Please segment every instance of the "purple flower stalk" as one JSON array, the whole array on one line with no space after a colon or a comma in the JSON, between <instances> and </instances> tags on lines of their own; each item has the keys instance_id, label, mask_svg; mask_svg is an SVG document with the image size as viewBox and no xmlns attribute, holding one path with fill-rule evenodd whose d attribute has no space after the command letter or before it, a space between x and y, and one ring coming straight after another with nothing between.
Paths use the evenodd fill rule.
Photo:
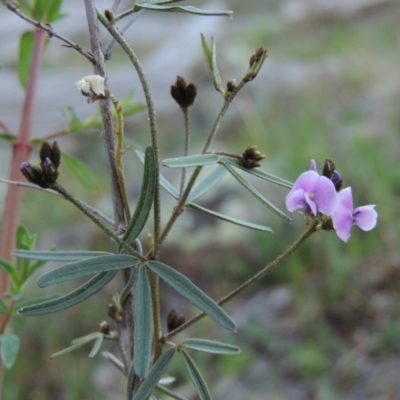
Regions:
<instances>
[{"instance_id":1,"label":"purple flower stalk","mask_svg":"<svg viewBox=\"0 0 400 400\"><path fill-rule=\"evenodd\" d=\"M330 217L336 208L338 195L332 181L324 176L320 176L316 171L316 165L314 160L312 160L310 170L301 174L294 184L293 187L286 197L286 203L287 209L291 212L297 211L316 216L318 212L319 212Z\"/></svg>"},{"instance_id":2,"label":"purple flower stalk","mask_svg":"<svg viewBox=\"0 0 400 400\"><path fill-rule=\"evenodd\" d=\"M376 226L378 213L374 210L375 205L369 205L363 206L353 209L353 201L351 188L349 187L338 192L337 206L332 215L332 220L333 226L339 238L346 242L349 238L351 234L351 229L353 225L359 226L362 230L367 231L371 230Z\"/></svg>"}]
</instances>

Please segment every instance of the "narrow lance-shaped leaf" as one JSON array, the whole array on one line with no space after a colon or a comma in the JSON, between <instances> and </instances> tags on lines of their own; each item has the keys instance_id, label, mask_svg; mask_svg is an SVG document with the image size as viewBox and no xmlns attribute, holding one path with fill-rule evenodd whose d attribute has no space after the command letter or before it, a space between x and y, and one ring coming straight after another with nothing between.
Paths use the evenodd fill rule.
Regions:
<instances>
[{"instance_id":1,"label":"narrow lance-shaped leaf","mask_svg":"<svg viewBox=\"0 0 400 400\"><path fill-rule=\"evenodd\" d=\"M95 341L94 348L97 348L99 345L97 342L100 340L100 344L101 345L104 335L100 332L93 332L91 333L86 335L82 337L76 339L71 342L71 346L52 354L49 358L55 358L73 351L93 341ZM90 354L88 358L91 358ZM92 350L91 354L94 351Z\"/></svg>"},{"instance_id":2,"label":"narrow lance-shaped leaf","mask_svg":"<svg viewBox=\"0 0 400 400\"><path fill-rule=\"evenodd\" d=\"M74 279L88 275L111 271L114 271L131 267L138 262L138 258L124 254L114 254L86 259L67 264L54 270L50 271L39 277L37 283L39 287L45 287L54 284Z\"/></svg>"},{"instance_id":3,"label":"narrow lance-shaped leaf","mask_svg":"<svg viewBox=\"0 0 400 400\"><path fill-rule=\"evenodd\" d=\"M151 333L152 319L152 304L150 286L148 279L146 269L140 266L135 286L135 295L134 314L135 318L134 341L134 369L136 374L140 377L145 377L150 366L151 350L151 345L152 337Z\"/></svg>"},{"instance_id":4,"label":"narrow lance-shaped leaf","mask_svg":"<svg viewBox=\"0 0 400 400\"><path fill-rule=\"evenodd\" d=\"M230 164L223 160L219 161L235 179L258 200L265 205L272 211L279 216L285 220L290 222L292 220L286 214L266 199L248 182L237 172L235 170Z\"/></svg>"},{"instance_id":5,"label":"narrow lance-shaped leaf","mask_svg":"<svg viewBox=\"0 0 400 400\"><path fill-rule=\"evenodd\" d=\"M235 330L236 327L234 322L230 317L219 305L196 286L186 277L169 266L160 262L154 261L148 261L146 264L151 270L167 283L180 294L222 326L230 330Z\"/></svg>"},{"instance_id":6,"label":"narrow lance-shaped leaf","mask_svg":"<svg viewBox=\"0 0 400 400\"><path fill-rule=\"evenodd\" d=\"M63 262L70 261L76 261L89 258L102 256L109 255L113 255L113 253L107 252L85 251L53 251L15 250L12 254L17 257L22 258L37 260L50 261L59 261Z\"/></svg>"},{"instance_id":7,"label":"narrow lance-shaped leaf","mask_svg":"<svg viewBox=\"0 0 400 400\"><path fill-rule=\"evenodd\" d=\"M182 350L180 352L184 360L187 369L199 396L201 400L213 400L207 386L200 372L194 362L188 354Z\"/></svg>"},{"instance_id":8,"label":"narrow lance-shaped leaf","mask_svg":"<svg viewBox=\"0 0 400 400\"><path fill-rule=\"evenodd\" d=\"M170 182L161 174L159 174L159 182L162 187L173 197L176 199L179 199L179 194L178 192ZM139 150L135 150L136 153L139 158L143 163L144 161L144 154L143 152Z\"/></svg>"},{"instance_id":9,"label":"narrow lance-shaped leaf","mask_svg":"<svg viewBox=\"0 0 400 400\"><path fill-rule=\"evenodd\" d=\"M210 74L212 78L215 89L223 95L226 93L222 87L221 79L217 65L216 56L216 49L215 42L213 36L211 39L211 50L208 45L206 40L203 34L201 34L201 39L203 51L206 63Z\"/></svg>"},{"instance_id":10,"label":"narrow lance-shaped leaf","mask_svg":"<svg viewBox=\"0 0 400 400\"><path fill-rule=\"evenodd\" d=\"M135 395L132 400L143 400L148 398L151 394L154 389L167 369L175 354L177 348L173 347L163 353L157 361L150 370L146 378Z\"/></svg>"},{"instance_id":11,"label":"narrow lance-shaped leaf","mask_svg":"<svg viewBox=\"0 0 400 400\"><path fill-rule=\"evenodd\" d=\"M153 4L143 3L136 3L135 8L139 10L144 9L155 11L169 12L180 13L187 13L204 16L232 16L233 12L231 11L214 11L206 10L198 8L191 6L169 6Z\"/></svg>"},{"instance_id":12,"label":"narrow lance-shaped leaf","mask_svg":"<svg viewBox=\"0 0 400 400\"><path fill-rule=\"evenodd\" d=\"M20 341L18 336L12 333L0 334L0 347L1 355L4 365L8 368L12 367L15 361L18 354Z\"/></svg>"},{"instance_id":13,"label":"narrow lance-shaped leaf","mask_svg":"<svg viewBox=\"0 0 400 400\"><path fill-rule=\"evenodd\" d=\"M18 77L21 85L25 90L27 85L30 68L32 58L34 43L34 35L32 31L27 31L22 34L20 38L19 58L18 67Z\"/></svg>"},{"instance_id":14,"label":"narrow lance-shaped leaf","mask_svg":"<svg viewBox=\"0 0 400 400\"><path fill-rule=\"evenodd\" d=\"M46 314L56 312L58 312L71 307L85 300L93 295L103 288L107 284L117 275L117 271L111 271L109 272L99 274L89 280L84 284L76 289L65 295L52 300L47 301L37 304L21 308L18 313L25 316L33 316Z\"/></svg>"},{"instance_id":15,"label":"narrow lance-shaped leaf","mask_svg":"<svg viewBox=\"0 0 400 400\"><path fill-rule=\"evenodd\" d=\"M241 220L221 214L203 207L193 203L186 204L187 207L193 208L209 215L225 221L230 222L237 225L256 230L266 232L273 233L272 229L268 227L256 224Z\"/></svg>"},{"instance_id":16,"label":"narrow lance-shaped leaf","mask_svg":"<svg viewBox=\"0 0 400 400\"><path fill-rule=\"evenodd\" d=\"M217 163L221 157L215 154L201 154L199 155L195 155L166 159L162 161L163 165L168 167L175 168L183 168L190 167L203 166Z\"/></svg>"},{"instance_id":17,"label":"narrow lance-shaped leaf","mask_svg":"<svg viewBox=\"0 0 400 400\"><path fill-rule=\"evenodd\" d=\"M150 213L153 201L155 190L157 184L156 173L156 161L153 147L149 146L146 149L144 167L142 187L137 206L125 233L122 239L128 244L132 243L138 236L142 230L147 220Z\"/></svg>"},{"instance_id":18,"label":"narrow lance-shaped leaf","mask_svg":"<svg viewBox=\"0 0 400 400\"><path fill-rule=\"evenodd\" d=\"M188 400L188 399L177 394L168 389L161 385L157 385L156 388L156 390L162 393L167 395L173 399L178 400Z\"/></svg>"},{"instance_id":19,"label":"narrow lance-shaped leaf","mask_svg":"<svg viewBox=\"0 0 400 400\"><path fill-rule=\"evenodd\" d=\"M237 168L241 169L247 173L270 182L290 189L293 187L293 183L284 179L268 173L257 168L247 168L241 165L239 161L231 157L224 157L222 161L227 162Z\"/></svg>"},{"instance_id":20,"label":"narrow lance-shaped leaf","mask_svg":"<svg viewBox=\"0 0 400 400\"><path fill-rule=\"evenodd\" d=\"M200 351L209 353L218 354L236 354L240 353L240 348L236 346L216 341L201 339L193 338L189 338L184 340L181 344L182 347Z\"/></svg>"},{"instance_id":21,"label":"narrow lance-shaped leaf","mask_svg":"<svg viewBox=\"0 0 400 400\"><path fill-rule=\"evenodd\" d=\"M98 189L98 185L96 176L92 173L90 169L85 166L81 161L74 157L68 155L62 152L62 161L63 165L67 167L74 175L84 188L85 187L88 191L94 192Z\"/></svg>"},{"instance_id":22,"label":"narrow lance-shaped leaf","mask_svg":"<svg viewBox=\"0 0 400 400\"><path fill-rule=\"evenodd\" d=\"M220 164L215 169L201 180L191 191L187 201L188 203L192 202L200 197L212 189L222 178L225 175L226 171Z\"/></svg>"},{"instance_id":23,"label":"narrow lance-shaped leaf","mask_svg":"<svg viewBox=\"0 0 400 400\"><path fill-rule=\"evenodd\" d=\"M125 367L123 363L116 357L111 353L107 351L103 351L101 354L103 358L109 361L117 368L122 372L125 374L126 374Z\"/></svg>"}]
</instances>

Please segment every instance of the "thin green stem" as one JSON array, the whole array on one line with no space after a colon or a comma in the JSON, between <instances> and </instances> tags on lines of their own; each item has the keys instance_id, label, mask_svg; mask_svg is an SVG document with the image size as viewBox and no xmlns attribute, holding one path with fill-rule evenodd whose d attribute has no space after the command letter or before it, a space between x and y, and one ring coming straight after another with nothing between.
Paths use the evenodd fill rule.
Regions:
<instances>
[{"instance_id":1,"label":"thin green stem","mask_svg":"<svg viewBox=\"0 0 400 400\"><path fill-rule=\"evenodd\" d=\"M275 267L282 263L284 261L303 244L308 237L315 232L319 221L314 220L309 225L297 239L282 253L276 257L273 261L268 264L257 273L235 289L218 301L218 305L224 304L244 290L261 279ZM207 315L205 313L201 313L174 330L165 335L164 338L166 340L176 335L189 327Z\"/></svg>"},{"instance_id":2,"label":"thin green stem","mask_svg":"<svg viewBox=\"0 0 400 400\"><path fill-rule=\"evenodd\" d=\"M144 71L138 58L132 49L128 44L115 26L97 9L96 10L98 19L115 39L131 61L139 77L145 97L148 113L151 137L151 142L155 153L156 163L156 181L159 182L159 153L157 127L155 109L148 82ZM159 185L157 183L154 198L154 240L153 257L155 260L159 259L160 243L160 190Z\"/></svg>"},{"instance_id":3,"label":"thin green stem","mask_svg":"<svg viewBox=\"0 0 400 400\"><path fill-rule=\"evenodd\" d=\"M123 161L123 155L124 131L123 116L122 107L114 96L111 95L110 98L114 106L116 113L116 119L117 125L115 129L116 144L115 153L115 158L117 170L117 176L119 185L127 223L131 220L131 216L130 211L128 198L126 188L124 172Z\"/></svg>"},{"instance_id":4,"label":"thin green stem","mask_svg":"<svg viewBox=\"0 0 400 400\"><path fill-rule=\"evenodd\" d=\"M226 112L233 100L237 94L248 81L242 80L235 88L227 97L221 109L207 138L202 152L203 154L208 152L217 133L221 122Z\"/></svg>"},{"instance_id":5,"label":"thin green stem","mask_svg":"<svg viewBox=\"0 0 400 400\"><path fill-rule=\"evenodd\" d=\"M182 107L181 109L183 113L184 119L184 138L185 136L184 145L184 156L187 156L189 151L190 139L189 117L189 111L188 107ZM181 197L183 193L185 184L186 174L186 168L183 168L182 171L180 186L179 196Z\"/></svg>"},{"instance_id":6,"label":"thin green stem","mask_svg":"<svg viewBox=\"0 0 400 400\"><path fill-rule=\"evenodd\" d=\"M53 183L50 188L61 194L64 198L72 203L99 227L108 236L125 249L128 253L133 255L138 258L144 262L148 260L140 254L134 249L129 245L122 240L112 231L105 226L92 212L85 208L81 202L74 197L64 188L58 183Z\"/></svg>"}]
</instances>

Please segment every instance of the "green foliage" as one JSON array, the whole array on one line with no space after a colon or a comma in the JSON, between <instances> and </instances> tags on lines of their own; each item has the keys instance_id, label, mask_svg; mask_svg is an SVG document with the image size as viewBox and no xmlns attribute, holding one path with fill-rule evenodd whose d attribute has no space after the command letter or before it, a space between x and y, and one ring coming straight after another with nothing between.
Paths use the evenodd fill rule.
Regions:
<instances>
[{"instance_id":1,"label":"green foliage","mask_svg":"<svg viewBox=\"0 0 400 400\"><path fill-rule=\"evenodd\" d=\"M149 145L146 150L143 175L142 186L137 206L125 232L123 238L124 241L129 244L134 242L141 232L149 216L152 207L157 180L156 171L156 162L153 148Z\"/></svg>"},{"instance_id":2,"label":"green foliage","mask_svg":"<svg viewBox=\"0 0 400 400\"><path fill-rule=\"evenodd\" d=\"M182 157L167 159L163 160L163 165L168 167L175 168L179 167L180 168L193 167L209 165L214 164L218 162L220 158L217 154L201 154L197 155Z\"/></svg>"},{"instance_id":3,"label":"green foliage","mask_svg":"<svg viewBox=\"0 0 400 400\"><path fill-rule=\"evenodd\" d=\"M196 286L186 277L177 271L163 263L155 261L148 261L146 264L151 270L172 287L172 288L213 319L220 325L229 330L235 330L236 326L234 322L224 310L219 305Z\"/></svg>"},{"instance_id":4,"label":"green foliage","mask_svg":"<svg viewBox=\"0 0 400 400\"><path fill-rule=\"evenodd\" d=\"M144 9L148 10L157 11L177 13L186 13L198 15L203 16L232 16L233 12L231 11L210 11L201 9L191 6L171 6L159 5L160 2L156 2L159 4L152 4L137 2L135 5L135 9L139 10Z\"/></svg>"},{"instance_id":5,"label":"green foliage","mask_svg":"<svg viewBox=\"0 0 400 400\"><path fill-rule=\"evenodd\" d=\"M180 353L182 356L186 367L188 371L194 385L201 400L212 400L212 398L208 388L199 370L194 362L191 358L185 351L181 350Z\"/></svg>"},{"instance_id":6,"label":"green foliage","mask_svg":"<svg viewBox=\"0 0 400 400\"><path fill-rule=\"evenodd\" d=\"M131 400L140 400L145 399L150 396L152 392L157 385L163 375L171 362L176 352L176 348L172 347L165 351L151 368L146 378L141 385L139 389L135 395ZM131 370L130 372L130 378L132 375Z\"/></svg>"},{"instance_id":7,"label":"green foliage","mask_svg":"<svg viewBox=\"0 0 400 400\"><path fill-rule=\"evenodd\" d=\"M22 34L20 38L19 53L18 72L18 76L21 86L26 90L29 75L33 52L34 42L34 35L32 31L27 31Z\"/></svg>"},{"instance_id":8,"label":"green foliage","mask_svg":"<svg viewBox=\"0 0 400 400\"><path fill-rule=\"evenodd\" d=\"M48 272L40 277L37 282L39 287L45 287L53 284L75 279L85 276L123 269L132 267L138 263L138 258L125 254L114 254L112 255L107 255L89 258L67 264L61 267Z\"/></svg>"},{"instance_id":9,"label":"green foliage","mask_svg":"<svg viewBox=\"0 0 400 400\"><path fill-rule=\"evenodd\" d=\"M236 354L240 353L240 349L236 346L220 342L210 340L193 338L189 338L184 340L181 344L182 347L199 351L216 354Z\"/></svg>"},{"instance_id":10,"label":"green foliage","mask_svg":"<svg viewBox=\"0 0 400 400\"><path fill-rule=\"evenodd\" d=\"M57 312L67 309L87 299L99 291L113 279L116 275L118 271L110 271L108 272L100 273L89 280L81 286L65 295L58 297L55 299L42 302L19 309L19 314L26 316L34 316Z\"/></svg>"},{"instance_id":11,"label":"green foliage","mask_svg":"<svg viewBox=\"0 0 400 400\"><path fill-rule=\"evenodd\" d=\"M17 336L11 333L7 333L3 334L0 334L0 345L1 357L4 364L8 369L12 367L16 359L19 349L20 340Z\"/></svg>"},{"instance_id":12,"label":"green foliage","mask_svg":"<svg viewBox=\"0 0 400 400\"><path fill-rule=\"evenodd\" d=\"M152 303L150 286L145 267L139 267L136 281L135 290L134 318L135 322L134 339L134 372L140 377L145 377L150 366L152 337L151 333L152 329Z\"/></svg>"},{"instance_id":13,"label":"green foliage","mask_svg":"<svg viewBox=\"0 0 400 400\"><path fill-rule=\"evenodd\" d=\"M50 357L55 358L73 351L93 341L94 341L93 347L90 353L89 352L88 358L93 358L98 352L100 348L104 338L104 334L100 332L94 332L72 341L70 346L62 350L52 354Z\"/></svg>"},{"instance_id":14,"label":"green foliage","mask_svg":"<svg viewBox=\"0 0 400 400\"><path fill-rule=\"evenodd\" d=\"M207 67L212 78L215 89L221 93L224 97L225 93L223 88L219 71L217 66L216 53L216 47L215 42L213 36L211 39L211 48L209 47L203 34L201 34L201 41L204 55Z\"/></svg>"},{"instance_id":15,"label":"green foliage","mask_svg":"<svg viewBox=\"0 0 400 400\"><path fill-rule=\"evenodd\" d=\"M90 191L94 192L98 190L98 185L96 177L81 161L74 157L68 155L62 152L62 162L73 174L81 184L84 187Z\"/></svg>"}]
</instances>

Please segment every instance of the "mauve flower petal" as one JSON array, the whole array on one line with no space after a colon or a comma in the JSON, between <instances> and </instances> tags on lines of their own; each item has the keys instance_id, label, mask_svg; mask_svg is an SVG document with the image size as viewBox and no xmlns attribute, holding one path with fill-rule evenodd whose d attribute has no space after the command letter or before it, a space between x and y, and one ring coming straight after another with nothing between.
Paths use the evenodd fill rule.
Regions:
<instances>
[{"instance_id":1,"label":"mauve flower petal","mask_svg":"<svg viewBox=\"0 0 400 400\"><path fill-rule=\"evenodd\" d=\"M299 189L295 190L292 189L287 195L285 200L287 209L291 212L294 212L300 209L304 209L305 208L305 204L304 193L303 189Z\"/></svg>"},{"instance_id":2,"label":"mauve flower petal","mask_svg":"<svg viewBox=\"0 0 400 400\"><path fill-rule=\"evenodd\" d=\"M342 205L341 206L346 208L352 211L353 209L353 204L352 191L351 187L347 187L339 192L338 195L338 204Z\"/></svg>"},{"instance_id":3,"label":"mauve flower petal","mask_svg":"<svg viewBox=\"0 0 400 400\"><path fill-rule=\"evenodd\" d=\"M310 192L310 193L314 192L314 188L318 180L319 176L317 172L313 171L306 171L300 175L294 184L292 191L293 190L302 189L306 192Z\"/></svg>"},{"instance_id":4,"label":"mauve flower petal","mask_svg":"<svg viewBox=\"0 0 400 400\"><path fill-rule=\"evenodd\" d=\"M334 185L331 180L323 176L318 176L318 179L316 183L313 191L316 205L317 205L318 211L328 216L331 216L337 206L337 193Z\"/></svg>"},{"instance_id":5,"label":"mauve flower petal","mask_svg":"<svg viewBox=\"0 0 400 400\"><path fill-rule=\"evenodd\" d=\"M315 215L317 215L318 210L317 209L317 205L313 198L310 197L308 193L305 193L305 200L307 204L311 210L311 212Z\"/></svg>"},{"instance_id":6,"label":"mauve flower petal","mask_svg":"<svg viewBox=\"0 0 400 400\"><path fill-rule=\"evenodd\" d=\"M333 226L339 238L346 242L349 238L351 234L351 229L353 224L353 220L352 211L345 207L339 205L332 216L332 220Z\"/></svg>"},{"instance_id":7,"label":"mauve flower petal","mask_svg":"<svg viewBox=\"0 0 400 400\"><path fill-rule=\"evenodd\" d=\"M362 229L362 230L367 231L372 230L376 226L378 214L376 210L374 209L375 205L365 205L367 206L362 206L355 209L353 215L354 223Z\"/></svg>"},{"instance_id":8,"label":"mauve flower petal","mask_svg":"<svg viewBox=\"0 0 400 400\"><path fill-rule=\"evenodd\" d=\"M317 172L317 167L316 162L313 158L310 163L310 167L309 169L313 171Z\"/></svg>"}]
</instances>

